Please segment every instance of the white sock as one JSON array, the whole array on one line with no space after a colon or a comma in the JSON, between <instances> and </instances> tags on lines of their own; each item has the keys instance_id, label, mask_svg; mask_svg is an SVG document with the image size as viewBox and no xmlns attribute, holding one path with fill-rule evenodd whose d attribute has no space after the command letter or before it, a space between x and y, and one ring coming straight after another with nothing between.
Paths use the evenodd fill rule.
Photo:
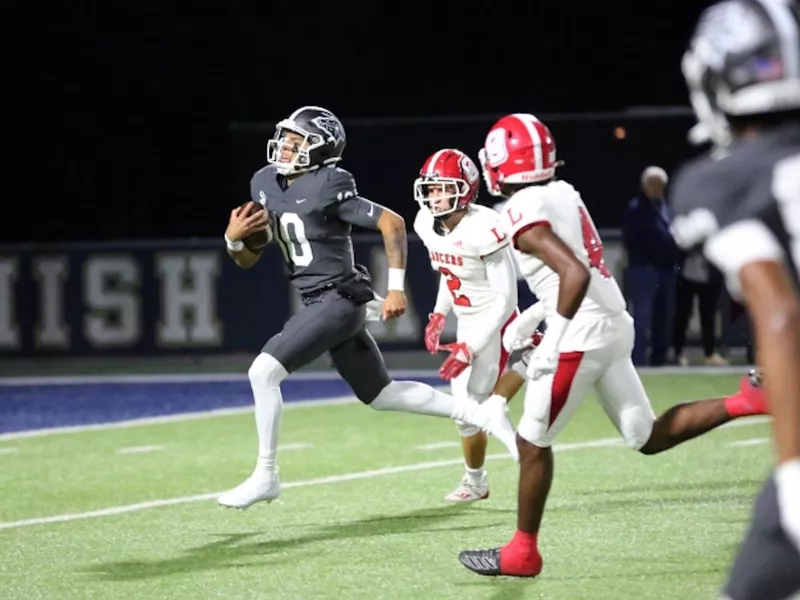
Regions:
<instances>
[{"instance_id":1,"label":"white sock","mask_svg":"<svg viewBox=\"0 0 800 600\"><path fill-rule=\"evenodd\" d=\"M463 421L468 424L480 427L485 426L484 417L479 404L473 400L463 399L456 400L453 396L440 392L429 386L418 382L410 381L391 381L369 405L376 410L391 410L438 416Z\"/></svg>"},{"instance_id":2,"label":"white sock","mask_svg":"<svg viewBox=\"0 0 800 600\"><path fill-rule=\"evenodd\" d=\"M465 464L466 474L469 480L474 483L478 483L482 482L485 476L485 470L483 466L475 469L471 468Z\"/></svg>"},{"instance_id":3,"label":"white sock","mask_svg":"<svg viewBox=\"0 0 800 600\"><path fill-rule=\"evenodd\" d=\"M258 459L256 469L263 470L273 473L277 470L277 462L276 457L282 413L283 401L279 385L288 375L287 371L275 358L268 354L261 353L254 361L248 372L255 403L255 418L258 436Z\"/></svg>"}]
</instances>

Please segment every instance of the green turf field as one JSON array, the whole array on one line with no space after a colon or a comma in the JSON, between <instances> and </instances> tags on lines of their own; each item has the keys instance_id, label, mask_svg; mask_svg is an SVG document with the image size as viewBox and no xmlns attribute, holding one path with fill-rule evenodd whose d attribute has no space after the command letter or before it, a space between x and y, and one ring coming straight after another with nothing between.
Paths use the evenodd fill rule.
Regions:
<instances>
[{"instance_id":1,"label":"green turf field","mask_svg":"<svg viewBox=\"0 0 800 600\"><path fill-rule=\"evenodd\" d=\"M372 411L357 404L292 406L284 412L281 463L284 492L278 503L257 505L244 512L220 509L210 495L239 483L253 468L256 436L251 413L117 429L0 440L0 597L5 600L134 599L450 599L714 599L748 519L752 498L771 467L770 429L763 418L743 421L656 457L643 457L621 446L601 410L590 399L559 441L555 481L540 539L545 565L538 580L481 579L456 561L459 550L503 544L514 531L517 469L496 441L490 441L491 499L471 505L448 506L441 499L461 478L460 448L439 443L459 441L454 428L447 420ZM735 375L648 375L645 381L658 413L681 399L731 393L738 383Z\"/></svg>"}]
</instances>

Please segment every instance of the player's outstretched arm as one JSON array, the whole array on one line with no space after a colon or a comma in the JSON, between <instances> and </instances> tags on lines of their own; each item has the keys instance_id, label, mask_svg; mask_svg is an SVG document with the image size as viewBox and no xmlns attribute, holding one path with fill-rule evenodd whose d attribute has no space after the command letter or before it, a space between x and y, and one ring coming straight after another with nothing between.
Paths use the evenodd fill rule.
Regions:
<instances>
[{"instance_id":1,"label":"player's outstretched arm","mask_svg":"<svg viewBox=\"0 0 800 600\"><path fill-rule=\"evenodd\" d=\"M755 334L759 365L763 368L768 406L773 417L772 425L777 449L777 465L774 478L777 492L780 518L784 531L800 550L800 369L800 300L785 263L785 254L775 235L759 220L746 220L735 223L716 233L707 240L704 248L706 256L725 274L729 284L738 285L747 307Z\"/></svg>"},{"instance_id":2,"label":"player's outstretched arm","mask_svg":"<svg viewBox=\"0 0 800 600\"><path fill-rule=\"evenodd\" d=\"M777 466L774 474L781 522L785 533L800 551L800 369L800 302L784 263L763 261L745 265L738 274L754 329L759 363L764 372L768 405L773 418L772 424L777 452Z\"/></svg>"},{"instance_id":3,"label":"player's outstretched arm","mask_svg":"<svg viewBox=\"0 0 800 600\"><path fill-rule=\"evenodd\" d=\"M560 281L557 306L557 313L567 319L572 319L584 298L590 282L590 274L588 269L569 248L551 229L548 225L535 225L518 236L516 243L518 249L523 252L534 255L541 260L550 268L558 274Z\"/></svg>"},{"instance_id":4,"label":"player's outstretched arm","mask_svg":"<svg viewBox=\"0 0 800 600\"><path fill-rule=\"evenodd\" d=\"M729 286L734 293L739 292L743 298L750 316L756 340L759 364L764 371L765 389L773 420L779 463L800 461L800 335L800 301L785 263L785 253L775 235L759 220L744 220L728 226L709 237L704 246L705 255L724 273Z\"/></svg>"},{"instance_id":5,"label":"player's outstretched arm","mask_svg":"<svg viewBox=\"0 0 800 600\"><path fill-rule=\"evenodd\" d=\"M763 368L766 384L765 388L773 420L773 424L779 464L800 461L800 362L800 301L792 286L792 281L783 263L768 261L749 263L741 269L739 276L744 297L754 328L759 365Z\"/></svg>"},{"instance_id":6,"label":"player's outstretched arm","mask_svg":"<svg viewBox=\"0 0 800 600\"><path fill-rule=\"evenodd\" d=\"M404 291L404 282L407 260L407 240L405 222L401 216L385 207L383 207L376 226L383 238L387 257L388 269L388 290L383 309L383 319L387 320L401 316L407 308L408 303Z\"/></svg>"},{"instance_id":7,"label":"player's outstretched arm","mask_svg":"<svg viewBox=\"0 0 800 600\"><path fill-rule=\"evenodd\" d=\"M330 172L326 196L336 200L327 209L328 214L334 214L343 221L357 226L378 230L383 236L388 262L388 292L383 304L382 319L387 320L401 316L407 308L407 302L404 292L404 282L406 266L407 246L405 222L401 216L387 208L359 196L352 175L341 169L335 169Z\"/></svg>"},{"instance_id":8,"label":"player's outstretched arm","mask_svg":"<svg viewBox=\"0 0 800 600\"><path fill-rule=\"evenodd\" d=\"M407 257L407 239L405 223L404 219L399 215L386 207L382 207L382 211L377 223L377 228L380 232L383 238L387 256L387 260L389 269L402 269L405 273Z\"/></svg>"}]
</instances>

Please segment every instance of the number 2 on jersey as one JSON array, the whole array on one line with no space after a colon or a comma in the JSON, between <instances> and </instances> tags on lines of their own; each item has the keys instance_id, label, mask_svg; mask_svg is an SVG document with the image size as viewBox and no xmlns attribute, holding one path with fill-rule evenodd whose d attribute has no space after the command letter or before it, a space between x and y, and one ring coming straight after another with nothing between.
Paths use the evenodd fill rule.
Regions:
<instances>
[{"instance_id":1,"label":"number 2 on jersey","mask_svg":"<svg viewBox=\"0 0 800 600\"><path fill-rule=\"evenodd\" d=\"M440 267L439 270L446 279L448 288L453 299L454 305L458 306L467 307L472 306L470 299L459 291L462 286L461 280L446 267Z\"/></svg>"},{"instance_id":2,"label":"number 2 on jersey","mask_svg":"<svg viewBox=\"0 0 800 600\"><path fill-rule=\"evenodd\" d=\"M283 213L280 217L276 228L278 231L278 240L287 262L294 266L306 267L311 264L313 257L311 246L306 237L304 223L296 213Z\"/></svg>"},{"instance_id":3,"label":"number 2 on jersey","mask_svg":"<svg viewBox=\"0 0 800 600\"><path fill-rule=\"evenodd\" d=\"M584 246L588 253L589 263L591 267L597 269L603 277L607 279L612 277L612 274L605 264L604 259L603 246L598 233L587 211L583 206L579 206L578 210L580 214L582 234Z\"/></svg>"}]
</instances>

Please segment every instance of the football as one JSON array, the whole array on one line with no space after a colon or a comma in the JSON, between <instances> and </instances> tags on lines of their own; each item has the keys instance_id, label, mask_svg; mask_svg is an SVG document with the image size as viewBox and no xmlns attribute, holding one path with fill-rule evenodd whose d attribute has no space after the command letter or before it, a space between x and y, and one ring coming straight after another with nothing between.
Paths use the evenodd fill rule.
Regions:
<instances>
[{"instance_id":1,"label":"football","mask_svg":"<svg viewBox=\"0 0 800 600\"><path fill-rule=\"evenodd\" d=\"M253 233L243 239L244 245L251 251L259 251L269 244L272 238L268 223L267 229ZM250 203L249 213L254 214L264 210L264 207L260 204L252 201L241 206L245 206Z\"/></svg>"}]
</instances>

